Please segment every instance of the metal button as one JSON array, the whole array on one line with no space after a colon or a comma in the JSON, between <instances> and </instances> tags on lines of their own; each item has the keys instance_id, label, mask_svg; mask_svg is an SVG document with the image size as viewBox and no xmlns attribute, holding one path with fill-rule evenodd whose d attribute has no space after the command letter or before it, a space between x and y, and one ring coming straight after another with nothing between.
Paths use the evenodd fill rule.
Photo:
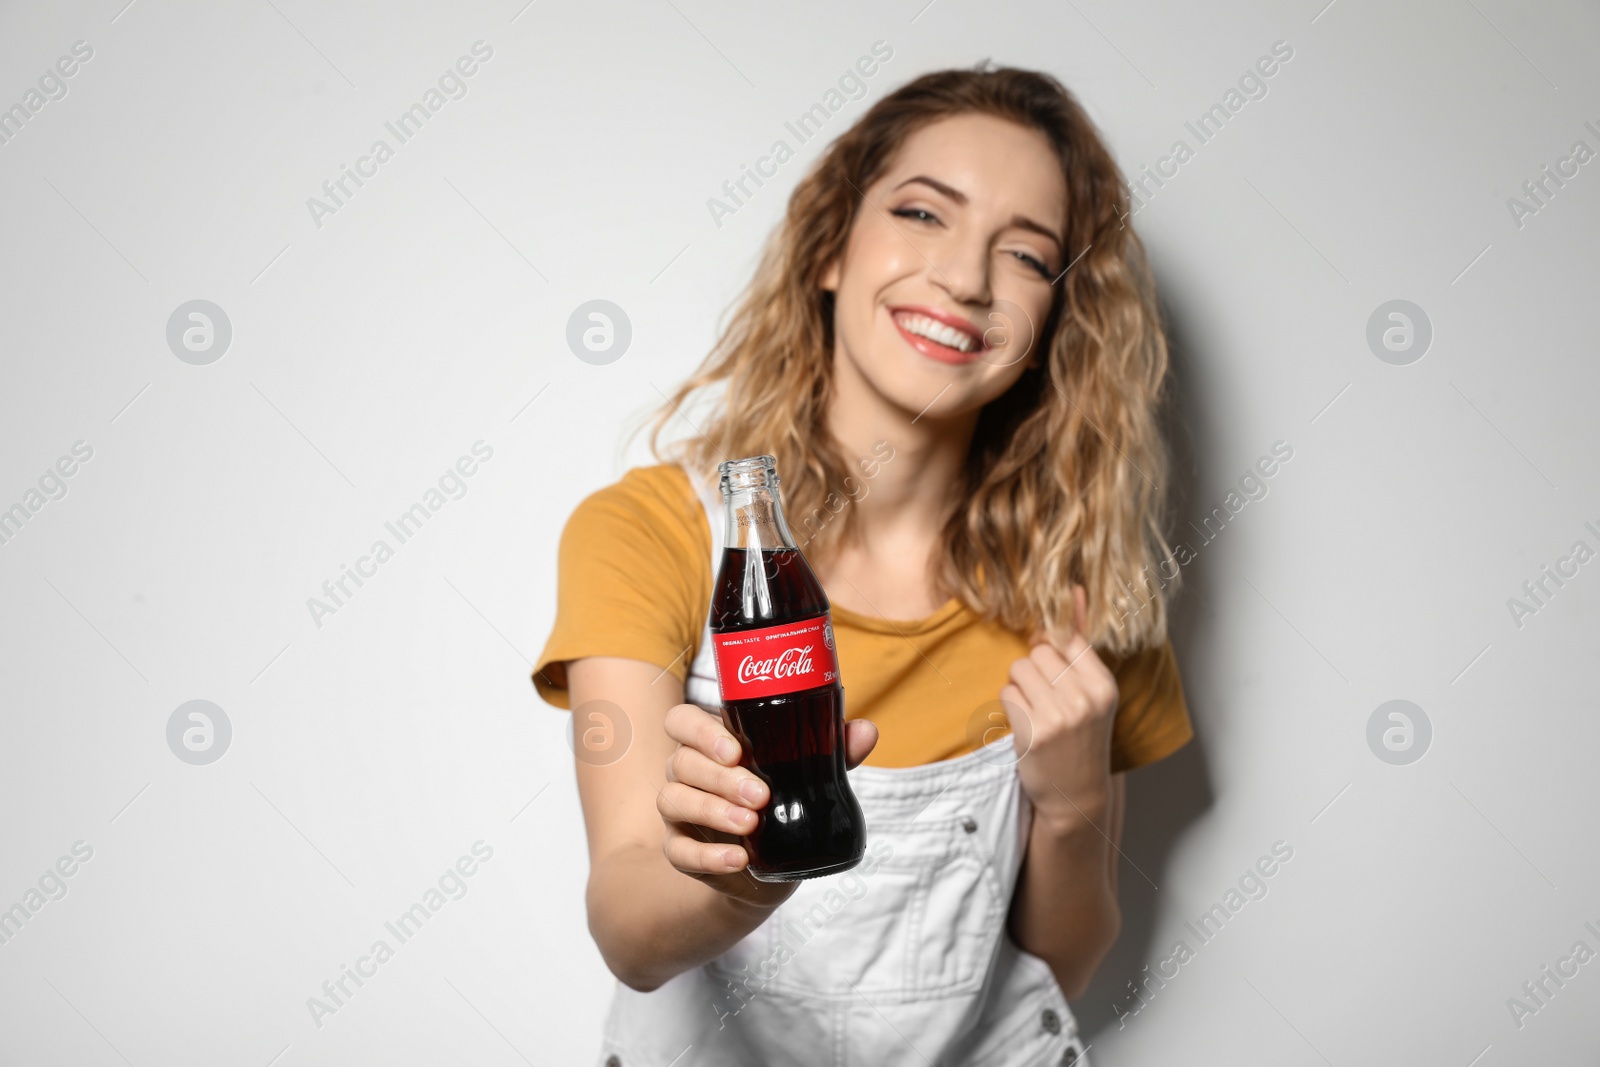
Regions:
<instances>
[{"instance_id":1,"label":"metal button","mask_svg":"<svg viewBox=\"0 0 1600 1067\"><path fill-rule=\"evenodd\" d=\"M1052 1035L1059 1034L1062 1027L1061 1020L1058 1014L1052 1009L1045 1009L1042 1015L1041 1020L1043 1028Z\"/></svg>"},{"instance_id":2,"label":"metal button","mask_svg":"<svg viewBox=\"0 0 1600 1067\"><path fill-rule=\"evenodd\" d=\"M1071 1067L1078 1062L1079 1057L1079 1053L1076 1047L1069 1047L1064 1053L1059 1063L1060 1067Z\"/></svg>"},{"instance_id":3,"label":"metal button","mask_svg":"<svg viewBox=\"0 0 1600 1067\"><path fill-rule=\"evenodd\" d=\"M963 818L961 824L964 831L970 834L976 832L978 827L976 821L969 816Z\"/></svg>"}]
</instances>

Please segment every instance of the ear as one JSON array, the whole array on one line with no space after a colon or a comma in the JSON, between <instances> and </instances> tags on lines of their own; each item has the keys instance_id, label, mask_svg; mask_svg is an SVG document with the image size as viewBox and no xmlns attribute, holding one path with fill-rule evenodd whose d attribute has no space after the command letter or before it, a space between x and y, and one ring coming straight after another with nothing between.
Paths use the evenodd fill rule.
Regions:
<instances>
[{"instance_id":1,"label":"ear","mask_svg":"<svg viewBox=\"0 0 1600 1067\"><path fill-rule=\"evenodd\" d=\"M826 268L819 283L822 290L836 293L839 287L841 271L840 257L836 257Z\"/></svg>"}]
</instances>

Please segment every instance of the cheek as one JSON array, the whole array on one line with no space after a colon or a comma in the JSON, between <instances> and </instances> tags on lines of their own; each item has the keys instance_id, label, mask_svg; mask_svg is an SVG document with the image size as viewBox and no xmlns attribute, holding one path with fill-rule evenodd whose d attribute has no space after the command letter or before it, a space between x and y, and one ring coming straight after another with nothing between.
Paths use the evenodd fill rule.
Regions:
<instances>
[{"instance_id":1,"label":"cheek","mask_svg":"<svg viewBox=\"0 0 1600 1067\"><path fill-rule=\"evenodd\" d=\"M895 229L885 220L875 214L856 227L849 245L848 256L858 280L869 295L889 281L915 270L915 265L923 262L908 237Z\"/></svg>"},{"instance_id":2,"label":"cheek","mask_svg":"<svg viewBox=\"0 0 1600 1067\"><path fill-rule=\"evenodd\" d=\"M1032 324L1036 335L1042 331L1049 317L1055 289L1030 269L1026 275L1004 262L997 264L992 283L994 305L998 308L1018 313Z\"/></svg>"},{"instance_id":3,"label":"cheek","mask_svg":"<svg viewBox=\"0 0 1600 1067\"><path fill-rule=\"evenodd\" d=\"M922 262L910 244L881 220L863 221L853 233L847 247L836 296L836 324L843 340L850 344L865 346L874 330L879 327L879 296L894 282L915 272L914 262Z\"/></svg>"},{"instance_id":4,"label":"cheek","mask_svg":"<svg viewBox=\"0 0 1600 1067\"><path fill-rule=\"evenodd\" d=\"M1011 335L1016 336L1023 347L1018 358L1025 362L1024 356L1030 352L1039 360L1045 357L1045 332L1052 307L1053 289L1036 282L1020 282L1007 278L1007 283L995 285L995 305L1000 316L998 323L1009 328Z\"/></svg>"}]
</instances>

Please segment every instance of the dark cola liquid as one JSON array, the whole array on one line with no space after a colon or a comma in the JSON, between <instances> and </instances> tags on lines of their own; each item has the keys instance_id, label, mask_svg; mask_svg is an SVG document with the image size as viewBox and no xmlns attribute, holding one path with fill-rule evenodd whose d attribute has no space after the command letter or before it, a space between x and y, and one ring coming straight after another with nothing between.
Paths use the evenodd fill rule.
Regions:
<instances>
[{"instance_id":1,"label":"dark cola liquid","mask_svg":"<svg viewBox=\"0 0 1600 1067\"><path fill-rule=\"evenodd\" d=\"M865 819L846 779L842 687L835 683L768 698L724 701L724 723L742 746L741 763L768 784L772 799L758 814L758 828L746 838L752 876L765 881L790 881L834 873L856 866L865 851ZM828 600L800 552L794 549L760 549L774 614L746 616L743 593L749 549L725 548L712 608L712 632L723 634L814 618L828 613Z\"/></svg>"}]
</instances>

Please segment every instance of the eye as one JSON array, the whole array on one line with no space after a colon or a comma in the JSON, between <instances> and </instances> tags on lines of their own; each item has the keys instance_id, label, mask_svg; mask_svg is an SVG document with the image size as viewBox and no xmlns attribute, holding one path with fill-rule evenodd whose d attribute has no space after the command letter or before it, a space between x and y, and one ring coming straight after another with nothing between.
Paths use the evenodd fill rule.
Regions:
<instances>
[{"instance_id":1,"label":"eye","mask_svg":"<svg viewBox=\"0 0 1600 1067\"><path fill-rule=\"evenodd\" d=\"M1014 251L1008 254L1013 255L1017 260L1029 266L1047 280L1052 279L1052 275L1048 266L1038 258L1028 253L1019 251Z\"/></svg>"},{"instance_id":2,"label":"eye","mask_svg":"<svg viewBox=\"0 0 1600 1067\"><path fill-rule=\"evenodd\" d=\"M891 214L897 217L912 219L922 222L938 223L939 219L926 209L913 207L891 209Z\"/></svg>"}]
</instances>

